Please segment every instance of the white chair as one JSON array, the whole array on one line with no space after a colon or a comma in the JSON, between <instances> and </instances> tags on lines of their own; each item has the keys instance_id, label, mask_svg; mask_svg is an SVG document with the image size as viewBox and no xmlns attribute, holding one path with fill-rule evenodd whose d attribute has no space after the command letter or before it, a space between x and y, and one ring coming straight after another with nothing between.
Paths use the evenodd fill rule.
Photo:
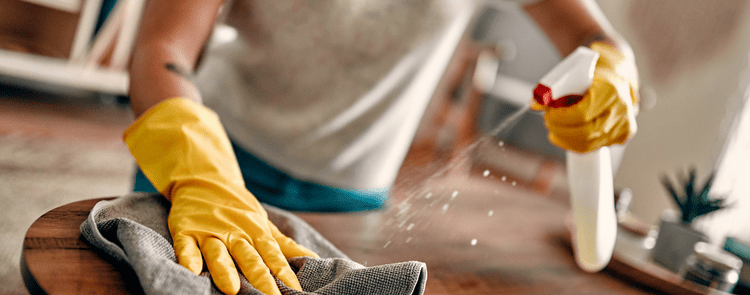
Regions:
<instances>
[{"instance_id":1,"label":"white chair","mask_svg":"<svg viewBox=\"0 0 750 295\"><path fill-rule=\"evenodd\" d=\"M130 57L144 6L146 0L118 0L109 16L96 36L93 35L103 0L24 0L33 3L73 13L81 13L79 18L68 59L56 58L0 49L0 78L13 83L18 83L35 88L40 88L48 90L63 89L89 91L113 95L126 95L129 81L126 67ZM103 67L99 62L109 50L113 49L109 64Z\"/></svg>"}]
</instances>

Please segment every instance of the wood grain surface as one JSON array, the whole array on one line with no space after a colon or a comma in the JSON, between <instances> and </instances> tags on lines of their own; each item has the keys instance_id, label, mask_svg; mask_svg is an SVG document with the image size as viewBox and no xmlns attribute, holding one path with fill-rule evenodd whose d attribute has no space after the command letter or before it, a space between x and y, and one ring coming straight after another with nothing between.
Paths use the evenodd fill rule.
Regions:
<instances>
[{"instance_id":1,"label":"wood grain surface","mask_svg":"<svg viewBox=\"0 0 750 295\"><path fill-rule=\"evenodd\" d=\"M427 294L649 294L652 290L633 286L631 281L620 279L607 270L600 273L586 273L577 268L565 238L566 231L562 221L568 212L565 206L488 177L476 175L450 176L423 181L415 193L395 200L384 210L366 213L338 214L300 213L302 217L354 260L365 265L374 265L413 260L426 262L428 269ZM25 239L22 262L27 286L33 294L142 294L137 280L129 269L102 256L81 238L79 227L98 199L68 204L53 210L42 216L31 226Z\"/></svg>"},{"instance_id":2,"label":"wood grain surface","mask_svg":"<svg viewBox=\"0 0 750 295\"><path fill-rule=\"evenodd\" d=\"M91 247L82 237L80 231L80 225L87 217L91 209L100 199L95 199L71 203L48 212L35 221L29 229L25 237L21 262L21 268L25 283L31 294L139 294L143 293L135 276L129 268L118 264Z\"/></svg>"}]
</instances>

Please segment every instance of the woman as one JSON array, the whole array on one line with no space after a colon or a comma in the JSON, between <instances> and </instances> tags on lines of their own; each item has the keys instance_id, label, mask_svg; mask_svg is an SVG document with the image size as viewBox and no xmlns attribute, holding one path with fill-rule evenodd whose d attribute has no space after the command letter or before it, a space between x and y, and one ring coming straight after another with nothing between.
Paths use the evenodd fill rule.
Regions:
<instances>
[{"instance_id":1,"label":"woman","mask_svg":"<svg viewBox=\"0 0 750 295\"><path fill-rule=\"evenodd\" d=\"M236 0L227 4L220 0L151 0L145 10L130 69L130 99L137 121L124 133L125 140L146 178L138 178L136 188L151 187L173 202L168 223L179 263L198 274L205 262L217 287L226 294L238 293L239 280L235 262L253 286L266 293L279 294L272 275L294 289L301 287L285 259L315 254L285 237L269 222L257 199L287 209L313 211L344 211L376 209L382 207L432 92L469 22L475 3L456 0L414 1L294 1ZM553 0L524 3L524 8L565 56L579 46L591 46L603 56L597 66L597 76L590 92L579 105L564 109L543 108L551 139L563 148L584 151L627 140L635 133L635 96L637 85L634 62L628 45L614 32L593 3L570 0ZM238 37L232 42L207 47L214 23L222 22L237 29ZM193 74L201 58L201 66L194 78Z\"/></svg>"}]
</instances>

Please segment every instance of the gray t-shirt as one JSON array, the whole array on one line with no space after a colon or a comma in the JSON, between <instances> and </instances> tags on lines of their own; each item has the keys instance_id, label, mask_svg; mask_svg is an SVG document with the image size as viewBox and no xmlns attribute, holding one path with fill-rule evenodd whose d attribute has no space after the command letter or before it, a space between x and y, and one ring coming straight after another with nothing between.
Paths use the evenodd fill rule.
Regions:
<instances>
[{"instance_id":1,"label":"gray t-shirt","mask_svg":"<svg viewBox=\"0 0 750 295\"><path fill-rule=\"evenodd\" d=\"M206 104L217 112L231 137L247 150L275 167L300 179L333 186L357 189L377 189L391 186L433 92L469 23L476 5L473 1L451 0L417 1L385 0L371 1L359 0L316 1L235 0L228 8L224 23L237 31L235 40L211 46L198 73L197 80Z\"/></svg>"}]
</instances>

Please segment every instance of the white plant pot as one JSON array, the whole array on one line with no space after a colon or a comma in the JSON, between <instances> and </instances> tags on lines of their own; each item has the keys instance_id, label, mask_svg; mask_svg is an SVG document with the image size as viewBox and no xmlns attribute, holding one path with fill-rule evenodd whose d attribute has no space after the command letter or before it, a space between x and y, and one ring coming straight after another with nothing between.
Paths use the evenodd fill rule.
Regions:
<instances>
[{"instance_id":1,"label":"white plant pot","mask_svg":"<svg viewBox=\"0 0 750 295\"><path fill-rule=\"evenodd\" d=\"M686 224L681 221L680 214L673 210L665 210L661 217L659 227L659 233L651 253L653 261L654 261L673 272L678 273L688 257L693 253L693 246L699 241L708 242L708 237L699 231L692 228L690 224Z\"/></svg>"}]
</instances>

